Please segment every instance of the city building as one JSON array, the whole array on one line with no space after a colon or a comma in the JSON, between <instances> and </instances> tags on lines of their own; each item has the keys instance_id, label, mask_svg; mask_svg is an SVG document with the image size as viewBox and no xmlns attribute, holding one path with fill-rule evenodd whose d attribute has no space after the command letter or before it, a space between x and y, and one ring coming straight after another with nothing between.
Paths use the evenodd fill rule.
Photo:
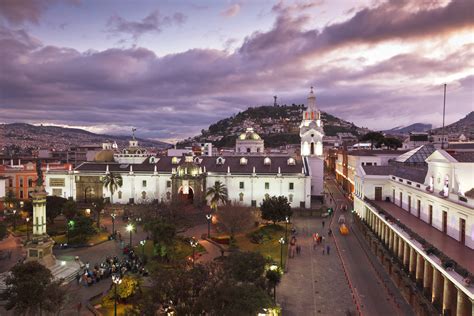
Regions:
<instances>
[{"instance_id":1,"label":"city building","mask_svg":"<svg viewBox=\"0 0 474 316\"><path fill-rule=\"evenodd\" d=\"M426 144L430 143L429 133L425 132L411 132L407 138L403 141L402 145L402 149L405 150L410 150Z\"/></svg>"},{"instance_id":2,"label":"city building","mask_svg":"<svg viewBox=\"0 0 474 316\"><path fill-rule=\"evenodd\" d=\"M13 192L14 197L20 200L25 200L29 198L32 191L34 190L36 178L36 164L33 162L22 163L20 159L16 165L13 159L9 164L0 165L0 176L7 179L6 188L6 193ZM42 163L42 169L44 172L53 171L65 171L72 170L72 164L54 163Z\"/></svg>"},{"instance_id":3,"label":"city building","mask_svg":"<svg viewBox=\"0 0 474 316\"><path fill-rule=\"evenodd\" d=\"M323 174L322 143L323 132L320 119L320 114L315 105L314 94L312 90L308 98L310 105L304 115L301 126L302 146L303 156L287 155L264 155L263 141L255 131L249 129L238 137L235 155L197 156L187 152L178 155L156 156L149 155L139 148L137 140L132 139L128 148L122 150L120 155L115 154L112 161L84 162L73 170L47 170L46 175L46 191L50 194L73 198L80 201L90 201L95 197L111 198L116 203L146 203L156 200L165 202L186 201L197 206L206 203L205 191L219 181L227 186L230 200L250 206L258 206L265 197L285 195L293 207L310 208L312 197L323 197ZM123 185L112 195L102 184L102 177L109 173L121 174Z\"/></svg>"},{"instance_id":4,"label":"city building","mask_svg":"<svg viewBox=\"0 0 474 316\"><path fill-rule=\"evenodd\" d=\"M354 181L356 169L360 166L380 166L387 165L390 159L393 159L399 156L404 151L390 150L356 150L350 151L342 149L337 152L337 157L335 164L336 181L339 183L346 193L350 193L352 195L354 192Z\"/></svg>"},{"instance_id":5,"label":"city building","mask_svg":"<svg viewBox=\"0 0 474 316\"><path fill-rule=\"evenodd\" d=\"M403 264L413 279L422 287L424 292L429 294L433 303L443 309L443 314L456 315L473 315L474 288L470 286L473 282L474 264L474 154L470 152L449 152L439 149L432 152L423 151L423 145L418 151L403 154L404 157L384 166L361 164L357 169L355 179L354 211L364 220Z\"/></svg>"},{"instance_id":6,"label":"city building","mask_svg":"<svg viewBox=\"0 0 474 316\"><path fill-rule=\"evenodd\" d=\"M243 133L237 138L236 143L235 152L239 154L260 154L264 153L264 142L259 135L255 132L253 128L247 128L245 132Z\"/></svg>"}]
</instances>

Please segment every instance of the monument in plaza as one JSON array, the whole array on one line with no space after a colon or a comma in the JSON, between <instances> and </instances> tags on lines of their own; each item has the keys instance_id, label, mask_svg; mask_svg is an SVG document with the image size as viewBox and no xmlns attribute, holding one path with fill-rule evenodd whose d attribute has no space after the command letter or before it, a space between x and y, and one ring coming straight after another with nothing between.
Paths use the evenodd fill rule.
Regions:
<instances>
[{"instance_id":1,"label":"monument in plaza","mask_svg":"<svg viewBox=\"0 0 474 316\"><path fill-rule=\"evenodd\" d=\"M28 241L26 245L27 255L26 261L37 261L47 267L51 267L56 264L56 260L53 254L52 249L55 242L47 235L46 224L47 220L46 215L46 201L47 193L45 190L43 183L43 177L41 167L41 162L39 159L36 164L37 176L38 176L34 190L31 194L33 207L33 232L31 240Z\"/></svg>"}]
</instances>

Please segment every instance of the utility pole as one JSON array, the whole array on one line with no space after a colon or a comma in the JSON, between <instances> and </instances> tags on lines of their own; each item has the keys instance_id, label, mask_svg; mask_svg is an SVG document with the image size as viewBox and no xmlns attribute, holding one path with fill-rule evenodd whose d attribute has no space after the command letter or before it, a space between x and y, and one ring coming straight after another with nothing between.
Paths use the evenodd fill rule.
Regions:
<instances>
[{"instance_id":1,"label":"utility pole","mask_svg":"<svg viewBox=\"0 0 474 316\"><path fill-rule=\"evenodd\" d=\"M445 82L444 87L444 94L443 111L443 115L442 132L442 138L441 149L444 149L444 145L445 131L445 113L446 95L446 89L447 85Z\"/></svg>"}]
</instances>

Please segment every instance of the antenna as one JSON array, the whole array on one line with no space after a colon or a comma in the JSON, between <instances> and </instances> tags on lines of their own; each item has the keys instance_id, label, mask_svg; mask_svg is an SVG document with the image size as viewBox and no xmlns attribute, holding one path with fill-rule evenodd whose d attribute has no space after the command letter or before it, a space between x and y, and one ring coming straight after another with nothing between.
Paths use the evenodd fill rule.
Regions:
<instances>
[{"instance_id":1,"label":"antenna","mask_svg":"<svg viewBox=\"0 0 474 316\"><path fill-rule=\"evenodd\" d=\"M443 110L443 114L442 131L442 136L441 149L444 149L444 145L445 129L445 114L446 96L446 89L447 85L445 82L444 87L444 95Z\"/></svg>"},{"instance_id":2,"label":"antenna","mask_svg":"<svg viewBox=\"0 0 474 316\"><path fill-rule=\"evenodd\" d=\"M274 98L274 106L277 106L277 96L276 95L272 98Z\"/></svg>"}]
</instances>

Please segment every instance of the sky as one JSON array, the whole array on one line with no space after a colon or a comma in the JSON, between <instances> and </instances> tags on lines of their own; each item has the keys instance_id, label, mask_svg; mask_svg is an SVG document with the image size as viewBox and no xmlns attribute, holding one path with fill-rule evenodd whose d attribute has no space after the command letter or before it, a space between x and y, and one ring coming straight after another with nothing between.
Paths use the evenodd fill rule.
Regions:
<instances>
[{"instance_id":1,"label":"sky","mask_svg":"<svg viewBox=\"0 0 474 316\"><path fill-rule=\"evenodd\" d=\"M172 142L195 135L215 122L252 106L273 104L273 96L277 95L279 104L305 103L310 85L315 87L318 108L360 126L378 130L419 122L441 126L443 103L443 84L447 84L446 123L454 122L474 110L474 0L378 0L248 1L207 0L195 1L173 0L164 1L84 0L0 0L0 123L22 122L77 127L100 133L129 134L132 127L137 127L137 136Z\"/></svg>"}]
</instances>

